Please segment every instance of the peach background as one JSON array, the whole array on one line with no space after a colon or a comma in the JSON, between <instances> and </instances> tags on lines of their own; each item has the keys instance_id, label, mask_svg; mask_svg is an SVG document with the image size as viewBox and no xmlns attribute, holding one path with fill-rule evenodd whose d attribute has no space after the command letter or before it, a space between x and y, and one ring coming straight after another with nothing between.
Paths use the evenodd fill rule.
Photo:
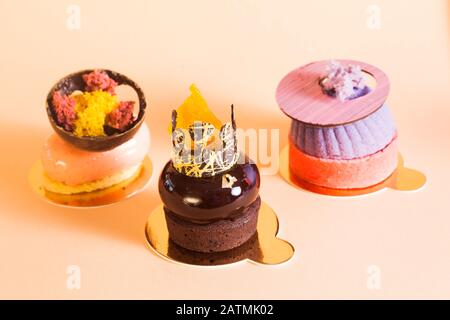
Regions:
<instances>
[{"instance_id":1,"label":"peach background","mask_svg":"<svg viewBox=\"0 0 450 320\"><path fill-rule=\"evenodd\" d=\"M122 1L24 1L0 0L0 86L1 90L0 129L0 298L378 298L450 298L450 203L449 196L450 128L449 1L389 1L385 0L305 1L240 0L236 1ZM389 190L358 198L336 198L317 195L294 189L278 175L263 177L261 195L278 213L281 221L280 235L294 244L297 250L294 259L284 265L267 267L244 262L235 265L210 269L177 265L163 260L147 249L143 232L147 216L159 202L156 187L158 174L168 157L169 143L166 130L171 108L178 106L188 93L188 85L195 81L219 116L227 116L229 103L236 104L238 124L244 128L280 128L282 147L286 144L289 121L278 109L273 96L277 83L291 69L311 61L335 57L364 60L381 68L391 77L392 87L389 102L398 124L401 148L406 164L427 173L429 184L422 190L411 194ZM64 74L88 67L105 67L127 74L143 87L151 104L147 119L152 135L151 157L156 169L148 190L129 200L106 208L83 210L59 208L41 201L27 185L27 171L38 157L42 144L51 131L44 110L44 98L51 85ZM71 3L81 6L81 30L71 31L66 28L66 8ZM81 266L81 290L66 290L66 267L72 264ZM367 6L374 3L382 8L381 31L366 28ZM381 268L381 290L367 290L367 267L374 264Z\"/></svg>"}]
</instances>

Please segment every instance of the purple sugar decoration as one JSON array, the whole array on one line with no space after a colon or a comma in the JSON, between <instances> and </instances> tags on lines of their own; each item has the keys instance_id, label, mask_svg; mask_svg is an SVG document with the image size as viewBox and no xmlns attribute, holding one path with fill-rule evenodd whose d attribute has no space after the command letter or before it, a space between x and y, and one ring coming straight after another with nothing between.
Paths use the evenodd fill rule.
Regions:
<instances>
[{"instance_id":1,"label":"purple sugar decoration","mask_svg":"<svg viewBox=\"0 0 450 320\"><path fill-rule=\"evenodd\" d=\"M366 94L371 90L366 86L363 73L360 66L351 64L346 66L337 61L330 61L326 74L322 78L321 85L326 94L337 98L341 101L349 100Z\"/></svg>"}]
</instances>

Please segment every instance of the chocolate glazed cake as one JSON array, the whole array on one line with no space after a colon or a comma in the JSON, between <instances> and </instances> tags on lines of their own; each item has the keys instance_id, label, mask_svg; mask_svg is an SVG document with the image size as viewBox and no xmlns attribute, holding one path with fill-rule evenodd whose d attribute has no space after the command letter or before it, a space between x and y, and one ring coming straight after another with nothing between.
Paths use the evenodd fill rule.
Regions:
<instances>
[{"instance_id":1,"label":"chocolate glazed cake","mask_svg":"<svg viewBox=\"0 0 450 320\"><path fill-rule=\"evenodd\" d=\"M200 252L220 252L239 247L255 235L259 210L261 202L259 197L260 177L257 166L247 157L237 152L236 129L232 105L231 110L231 122L224 124L218 131L212 124L199 119L188 126L187 130L177 127L177 121L184 122L183 115L178 115L174 110L172 116L172 127L173 153L172 160L167 163L162 172L159 181L159 192L164 205L164 209L170 238L175 244L190 250ZM192 95L199 94L195 87L191 87Z\"/></svg>"},{"instance_id":2,"label":"chocolate glazed cake","mask_svg":"<svg viewBox=\"0 0 450 320\"><path fill-rule=\"evenodd\" d=\"M164 206L169 233L172 241L184 248L201 252L213 252L224 251L235 248L243 244L255 234L259 208L261 201L258 195L260 180L258 170L255 164L249 162L242 164L237 164L227 171L211 177L199 178L190 177L177 172L170 161L166 164L159 181L159 190ZM228 179L233 176L237 179L231 187L222 187L223 181Z\"/></svg>"}]
</instances>

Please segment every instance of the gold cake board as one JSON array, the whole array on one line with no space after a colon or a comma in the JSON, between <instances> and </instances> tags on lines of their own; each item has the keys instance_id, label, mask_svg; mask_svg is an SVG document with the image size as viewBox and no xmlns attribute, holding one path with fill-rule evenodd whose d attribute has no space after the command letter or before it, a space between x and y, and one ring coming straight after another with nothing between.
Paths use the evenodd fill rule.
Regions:
<instances>
[{"instance_id":1,"label":"gold cake board","mask_svg":"<svg viewBox=\"0 0 450 320\"><path fill-rule=\"evenodd\" d=\"M266 203L262 202L259 212L256 234L244 244L237 248L223 252L209 253L204 253L196 252L182 248L170 240L166 222L165 215L162 204L155 208L149 216L145 229L146 238L150 248L160 256L174 262L185 264L204 266L214 266L235 263L240 261L247 260L266 265L271 265L283 263L291 259L294 253L294 247L288 242L276 237L279 226L277 215Z\"/></svg>"},{"instance_id":2,"label":"gold cake board","mask_svg":"<svg viewBox=\"0 0 450 320\"><path fill-rule=\"evenodd\" d=\"M104 206L118 202L131 197L144 189L151 177L153 168L150 158L146 156L142 163L141 169L137 176L105 189L86 193L69 195L59 194L48 191L43 187L45 176L41 161L35 162L30 171L28 177L29 183L34 192L46 201L56 205L72 207L82 207L86 208Z\"/></svg>"}]
</instances>

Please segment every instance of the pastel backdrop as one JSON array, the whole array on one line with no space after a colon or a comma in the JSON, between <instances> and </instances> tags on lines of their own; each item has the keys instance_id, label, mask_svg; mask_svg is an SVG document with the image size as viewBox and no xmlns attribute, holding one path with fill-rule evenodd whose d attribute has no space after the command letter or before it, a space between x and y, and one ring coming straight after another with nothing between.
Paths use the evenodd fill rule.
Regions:
<instances>
[{"instance_id":1,"label":"pastel backdrop","mask_svg":"<svg viewBox=\"0 0 450 320\"><path fill-rule=\"evenodd\" d=\"M301 1L238 0L220 1L100 1L0 0L0 98L0 284L0 298L184 298L450 298L450 201L448 195L450 152L450 71L449 56L450 2L442 0L428 1L385 0ZM228 117L229 105L234 102L238 124L241 128L280 129L280 147L286 146L289 121L279 110L274 98L275 89L280 79L292 69L308 62L331 58L347 58L368 62L384 70L391 78L391 92L388 101L398 125L401 151L407 165L427 174L428 183L424 189L413 193L403 193L391 190L356 198L337 198L318 195L293 188L278 175L263 176L261 196L280 216L280 235L296 246L295 258L284 265L268 267L245 262L230 266L211 268L182 266L165 261L151 252L145 244L144 227L148 215L159 202L156 186L159 172L169 157L170 140L166 132L171 110L179 105L188 94L189 84L195 82L219 117ZM68 73L90 67L108 68L124 73L138 82L145 91L150 105L146 120L152 135L151 157L155 172L147 189L132 199L109 207L84 210L55 207L42 201L30 190L27 181L28 170L38 158L42 144L52 132L44 110L44 98L54 82ZM80 268L81 288L72 290L66 286L73 269L72 264ZM79 10L80 20L72 20Z\"/></svg>"}]
</instances>

